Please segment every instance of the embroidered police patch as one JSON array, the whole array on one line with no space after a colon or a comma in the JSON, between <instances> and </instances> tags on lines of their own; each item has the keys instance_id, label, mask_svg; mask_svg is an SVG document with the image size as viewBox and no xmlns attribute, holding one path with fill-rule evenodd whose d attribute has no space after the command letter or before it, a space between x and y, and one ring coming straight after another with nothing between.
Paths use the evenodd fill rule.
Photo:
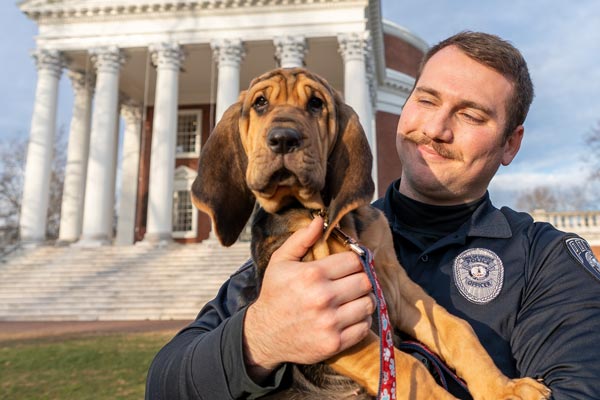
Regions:
<instances>
[{"instance_id":1,"label":"embroidered police patch","mask_svg":"<svg viewBox=\"0 0 600 400\"><path fill-rule=\"evenodd\" d=\"M477 304L485 304L496 298L502 289L504 276L504 269L502 261L497 254L490 250L482 248L467 249L456 257L453 267L454 281L462 296L471 302Z\"/></svg>"},{"instance_id":2,"label":"embroidered police patch","mask_svg":"<svg viewBox=\"0 0 600 400\"><path fill-rule=\"evenodd\" d=\"M600 281L600 263L593 253L589 244L584 239L577 237L572 237L565 240L566 247L575 260L585 268L596 278Z\"/></svg>"}]
</instances>

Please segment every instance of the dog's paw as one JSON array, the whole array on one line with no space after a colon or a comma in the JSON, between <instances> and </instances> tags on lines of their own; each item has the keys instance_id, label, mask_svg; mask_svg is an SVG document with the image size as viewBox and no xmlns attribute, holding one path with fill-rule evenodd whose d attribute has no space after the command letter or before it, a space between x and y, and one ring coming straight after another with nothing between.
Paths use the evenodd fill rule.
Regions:
<instances>
[{"instance_id":1,"label":"dog's paw","mask_svg":"<svg viewBox=\"0 0 600 400\"><path fill-rule=\"evenodd\" d=\"M551 392L541 381L530 378L519 378L510 380L501 395L497 397L500 400L548 400Z\"/></svg>"}]
</instances>

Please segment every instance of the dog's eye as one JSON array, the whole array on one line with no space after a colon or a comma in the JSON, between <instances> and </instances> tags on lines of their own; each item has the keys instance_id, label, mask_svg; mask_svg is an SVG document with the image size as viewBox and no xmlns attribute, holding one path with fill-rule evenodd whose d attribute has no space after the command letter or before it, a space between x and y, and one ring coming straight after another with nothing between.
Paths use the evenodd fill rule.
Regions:
<instances>
[{"instance_id":1,"label":"dog's eye","mask_svg":"<svg viewBox=\"0 0 600 400\"><path fill-rule=\"evenodd\" d=\"M309 111L314 112L318 112L322 109L324 104L322 99L318 98L318 97L313 96L309 99L307 107Z\"/></svg>"},{"instance_id":2,"label":"dog's eye","mask_svg":"<svg viewBox=\"0 0 600 400\"><path fill-rule=\"evenodd\" d=\"M253 104L253 108L254 108L256 112L261 112L265 111L268 106L268 102L266 98L264 96L260 96L255 99L255 100Z\"/></svg>"}]
</instances>

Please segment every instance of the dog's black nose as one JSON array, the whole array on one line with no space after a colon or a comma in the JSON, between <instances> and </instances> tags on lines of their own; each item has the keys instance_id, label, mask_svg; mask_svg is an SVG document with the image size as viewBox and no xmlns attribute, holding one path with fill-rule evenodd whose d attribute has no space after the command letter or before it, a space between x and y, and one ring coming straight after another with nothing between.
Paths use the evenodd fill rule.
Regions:
<instances>
[{"instance_id":1,"label":"dog's black nose","mask_svg":"<svg viewBox=\"0 0 600 400\"><path fill-rule=\"evenodd\" d=\"M274 128L268 133L267 140L268 145L275 154L285 154L290 153L298 149L302 143L302 137L301 133L294 129L290 128Z\"/></svg>"}]
</instances>

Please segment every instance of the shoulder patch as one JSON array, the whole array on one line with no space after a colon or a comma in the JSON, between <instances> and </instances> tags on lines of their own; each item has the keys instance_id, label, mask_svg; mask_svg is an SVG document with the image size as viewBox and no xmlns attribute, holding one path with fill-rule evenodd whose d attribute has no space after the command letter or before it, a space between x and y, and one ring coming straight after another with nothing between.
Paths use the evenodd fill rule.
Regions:
<instances>
[{"instance_id":1,"label":"shoulder patch","mask_svg":"<svg viewBox=\"0 0 600 400\"><path fill-rule=\"evenodd\" d=\"M477 304L485 304L491 301L497 297L502 289L504 277L504 269L503 264L499 256L491 250L482 248L473 248L462 252L456 258L453 265L454 282L462 296L471 302Z\"/></svg>"},{"instance_id":2,"label":"shoulder patch","mask_svg":"<svg viewBox=\"0 0 600 400\"><path fill-rule=\"evenodd\" d=\"M571 256L581 265L593 275L596 279L600 280L600 263L593 253L590 246L587 241L579 237L570 237L565 239L564 243Z\"/></svg>"}]
</instances>

